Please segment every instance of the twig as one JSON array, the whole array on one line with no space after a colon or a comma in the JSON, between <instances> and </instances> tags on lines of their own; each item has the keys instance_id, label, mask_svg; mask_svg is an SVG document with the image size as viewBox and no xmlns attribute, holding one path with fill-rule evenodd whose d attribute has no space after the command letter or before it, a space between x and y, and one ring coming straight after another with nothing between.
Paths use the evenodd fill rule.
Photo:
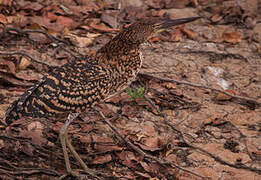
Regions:
<instances>
[{"instance_id":1,"label":"twig","mask_svg":"<svg viewBox=\"0 0 261 180\"><path fill-rule=\"evenodd\" d=\"M200 54L207 55L211 58L208 59L212 62L214 62L216 60L221 60L227 58L233 58L242 60L246 62L248 62L248 59L243 56L239 54L225 53L219 53L211 51L207 51L195 50L190 50L188 51L179 51L179 53L188 54Z\"/></svg>"},{"instance_id":2,"label":"twig","mask_svg":"<svg viewBox=\"0 0 261 180\"><path fill-rule=\"evenodd\" d=\"M162 81L175 83L179 84L183 84L186 85L203 89L207 89L212 90L217 92L222 93L235 99L236 99L257 105L259 107L261 107L261 102L258 101L252 98L245 97L234 95L222 90L206 86L201 85L188 82L175 80L173 79L168 78L164 78L156 76L147 73L143 73L141 72L137 75L146 76L152 78L154 78Z\"/></svg>"},{"instance_id":3,"label":"twig","mask_svg":"<svg viewBox=\"0 0 261 180\"><path fill-rule=\"evenodd\" d=\"M39 33L43 34L53 42L57 43L61 42L67 44L68 44L67 42L61 39L55 37L42 30L32 30L28 29L22 30L18 28L12 28L8 27L10 28L4 28L1 34L0 35L1 39L3 37L5 33L12 31L14 31L20 34L35 33Z\"/></svg>"},{"instance_id":4,"label":"twig","mask_svg":"<svg viewBox=\"0 0 261 180\"><path fill-rule=\"evenodd\" d=\"M41 62L42 61L36 59L30 55L24 52L15 51L11 52L8 52L0 51L0 54L3 55L20 55L25 56L30 59L40 64L49 66L51 65L45 64L47 63Z\"/></svg>"},{"instance_id":5,"label":"twig","mask_svg":"<svg viewBox=\"0 0 261 180\"><path fill-rule=\"evenodd\" d=\"M184 137L182 132L176 128L170 123L167 121L166 116L165 114L160 111L150 99L146 96L145 97L145 98L156 110L160 115L164 117L164 119L165 123L171 127L174 131L179 132L177 133L181 136L180 137L188 147L198 150L207 155L211 157L221 164L228 165L228 166L236 168L241 169L249 170L260 174L261 173L261 169L256 168L247 166L243 164L234 164L226 161L217 156L214 155L207 151L202 148L195 146L192 145L187 142ZM244 135L240 133L241 136L245 136Z\"/></svg>"},{"instance_id":6,"label":"twig","mask_svg":"<svg viewBox=\"0 0 261 180\"><path fill-rule=\"evenodd\" d=\"M2 160L1 158L1 162L0 164L4 164L4 167L6 168L0 167L0 169L4 169L9 170L7 171L11 174L24 174L26 170L27 171L35 171L32 173L42 173L53 176L60 176L60 174L54 170L50 169L38 168L23 168L17 167L10 163L9 164L7 160ZM16 172L13 172L14 170ZM12 172L10 172L11 170Z\"/></svg>"},{"instance_id":7,"label":"twig","mask_svg":"<svg viewBox=\"0 0 261 180\"><path fill-rule=\"evenodd\" d=\"M173 162L167 162L163 160L161 160L157 158L146 153L138 147L136 146L123 136L114 125L107 120L107 119L101 111L96 108L94 108L95 111L99 113L99 114L103 119L116 134L130 147L141 155L141 156L154 160L161 165L164 166L168 164L172 165L177 168L181 170L189 173L201 178L202 179L206 179L205 177L201 175L189 170L179 166Z\"/></svg>"},{"instance_id":8,"label":"twig","mask_svg":"<svg viewBox=\"0 0 261 180\"><path fill-rule=\"evenodd\" d=\"M65 48L59 43L67 44L68 46L68 42L67 42L64 40L57 38L42 30L35 30L27 29L23 30L16 28L4 28L1 34L0 35L1 40L2 38L3 37L5 33L12 31L14 31L20 34L36 33L40 33L43 34L54 43L59 47L70 54L74 57L76 58L79 56L74 55L74 53L70 50L66 48Z\"/></svg>"},{"instance_id":9,"label":"twig","mask_svg":"<svg viewBox=\"0 0 261 180\"><path fill-rule=\"evenodd\" d=\"M192 148L200 151L205 154L206 154L214 159L218 162L222 164L227 165L231 167L233 167L239 169L243 169L255 172L259 174L261 174L261 169L256 168L254 167L250 167L243 164L234 164L226 161L217 156L214 155L210 153L204 149L203 148L191 145L188 145Z\"/></svg>"}]
</instances>

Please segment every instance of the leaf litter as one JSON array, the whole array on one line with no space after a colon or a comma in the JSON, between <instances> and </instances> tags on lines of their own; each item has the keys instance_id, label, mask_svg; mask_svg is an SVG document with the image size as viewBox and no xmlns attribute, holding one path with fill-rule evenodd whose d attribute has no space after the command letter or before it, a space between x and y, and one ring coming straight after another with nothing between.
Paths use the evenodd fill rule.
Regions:
<instances>
[{"instance_id":1,"label":"leaf litter","mask_svg":"<svg viewBox=\"0 0 261 180\"><path fill-rule=\"evenodd\" d=\"M225 1L198 1L190 0L174 1L152 0L135 2L138 7L125 7L117 1L79 1L67 0L60 3L36 1L1 1L0 27L1 31L6 27L42 31L52 35L57 40L51 39L42 33L20 33L16 31L12 31L1 34L2 41L0 47L7 52L22 51L48 64L39 66L34 60L22 55L0 55L0 95L4 97L4 103L0 104L1 118L9 104L20 95L23 90L41 77L44 72L51 71L50 65L64 64L72 59L71 51L80 56L89 52L93 55L97 49L106 43L114 34L131 22L147 17L187 17L186 14L172 13L178 9L187 10L193 13L195 8L204 19L192 25L185 25L153 37L150 41L151 45L144 48L145 61L143 70L160 75L215 87L219 87L217 81L208 81L207 67L221 67L224 71L221 78L230 82L227 91L233 94L248 96L260 99L259 72L260 68L260 49L258 42L260 16L257 14L258 6L255 1L250 0L248 6L245 2ZM154 107L144 99L140 98L132 99L125 92L120 95L106 101L111 108L116 110L120 118L112 118L116 115L101 105L100 108L111 122L118 128L120 133L145 152L153 156L186 168L203 176L215 179L222 174L228 179L252 179L261 175L251 170L241 171L239 169L223 165L218 161L194 151L189 145L204 147L209 152L231 163L249 165L260 169L260 109L256 107L251 108L234 102L232 98L221 93L216 94L208 90L202 90L188 86L144 78L134 83L138 87L140 81L146 90L145 94L149 96L155 105ZM72 143L92 168L98 171L103 170L118 177L125 177L131 179L143 178L148 179L196 179L195 175L175 168L171 165L164 168L158 163L153 160L149 161L127 146L101 119L96 113L87 111L69 127L69 132ZM57 177L65 173L65 167L58 137L59 130L64 123L64 119L39 120L35 119L22 119L15 122L8 128L1 128L0 147L1 151L0 156L11 170L4 169L8 173L0 173L1 178L9 178L13 176L20 179L25 177L39 179L41 175L50 178ZM238 61L234 58L220 59L216 56L217 61L210 61L208 57L193 53L177 54L181 50L188 49L188 45L191 49L238 54L248 58L249 62ZM170 128L159 114L155 107L168 115L168 120L176 129ZM57 171L53 174L49 174L44 171L36 171L38 168ZM183 138L187 139L190 144L186 145ZM73 163L73 168L79 168L77 164ZM179 135L178 130L184 134ZM26 169L14 169L20 167Z\"/></svg>"}]
</instances>

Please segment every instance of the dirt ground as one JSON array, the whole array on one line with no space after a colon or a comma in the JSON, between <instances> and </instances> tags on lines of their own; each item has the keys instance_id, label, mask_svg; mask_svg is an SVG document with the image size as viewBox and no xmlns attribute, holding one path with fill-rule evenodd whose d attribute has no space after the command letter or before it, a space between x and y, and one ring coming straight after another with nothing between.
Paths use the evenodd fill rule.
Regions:
<instances>
[{"instance_id":1,"label":"dirt ground","mask_svg":"<svg viewBox=\"0 0 261 180\"><path fill-rule=\"evenodd\" d=\"M15 2L3 1L0 10L1 39L0 48L0 120L3 120L6 110L10 104L54 66L66 63L76 56L91 55L118 32L118 24L127 24L141 18L155 16L177 18L201 15L202 19L159 34L151 38L147 44L142 45L144 60L141 73L130 88L133 92L136 87L145 87L144 98L131 98L130 93L124 92L97 106L118 131L113 131L99 115L91 110L83 113L70 125L69 132L72 143L87 165L105 179L146 179L155 180L176 179L185 180L189 179L238 180L261 180L261 14L257 12L261 5L260 1L200 1L194 0L177 3L173 1L126 1L124 5L123 1L92 1L88 3L81 1L59 1L60 4L38 0ZM3 123L0 127L0 179L58 179L66 174L64 159L58 136L59 130L66 119L37 119L23 118L6 127ZM84 175L79 164L70 156L72 168ZM33 32L26 32L26 29L46 32L56 38L48 38L45 33ZM142 153L130 146L128 141L140 149ZM96 179L85 174L82 179ZM20 30L9 29L6 33L3 28L15 28ZM71 176L65 176L64 179L76 179ZM117 133L123 136L126 140L121 139ZM179 84L170 81L181 81Z\"/></svg>"}]
</instances>

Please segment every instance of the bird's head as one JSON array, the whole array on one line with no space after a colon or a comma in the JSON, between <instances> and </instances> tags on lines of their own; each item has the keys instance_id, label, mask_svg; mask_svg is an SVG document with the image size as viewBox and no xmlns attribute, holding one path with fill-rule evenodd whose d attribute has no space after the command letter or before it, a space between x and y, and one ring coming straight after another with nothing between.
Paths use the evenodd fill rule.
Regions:
<instances>
[{"instance_id":1,"label":"bird's head","mask_svg":"<svg viewBox=\"0 0 261 180\"><path fill-rule=\"evenodd\" d=\"M131 43L140 44L146 42L150 37L156 33L161 32L169 28L170 27L178 25L183 24L199 19L201 17L188 17L190 18L174 19L166 19L154 18L144 19L140 21L134 23L124 30L119 34L120 38L125 40L127 42Z\"/></svg>"},{"instance_id":2,"label":"bird's head","mask_svg":"<svg viewBox=\"0 0 261 180\"><path fill-rule=\"evenodd\" d=\"M123 30L110 41L100 49L98 50L96 54L96 58L100 61L104 61L106 59L112 61L113 57L117 57L125 54L134 49L138 49L140 45L141 44L147 41L150 37L156 33L163 31L168 28L174 26L187 23L196 20L200 18L201 17L188 17L190 18L174 19L166 19L154 18L144 19L140 21L138 21L130 25L130 26Z\"/></svg>"}]
</instances>

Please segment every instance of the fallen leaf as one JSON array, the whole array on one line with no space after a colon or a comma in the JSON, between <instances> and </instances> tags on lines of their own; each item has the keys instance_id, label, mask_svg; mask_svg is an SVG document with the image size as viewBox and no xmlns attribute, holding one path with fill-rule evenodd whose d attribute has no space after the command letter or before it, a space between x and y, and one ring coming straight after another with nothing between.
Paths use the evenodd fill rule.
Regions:
<instances>
[{"instance_id":1,"label":"fallen leaf","mask_svg":"<svg viewBox=\"0 0 261 180\"><path fill-rule=\"evenodd\" d=\"M112 159L111 155L109 154L104 154L106 155L99 156L95 156L94 160L91 161L91 164L102 164L110 162Z\"/></svg>"},{"instance_id":2,"label":"fallen leaf","mask_svg":"<svg viewBox=\"0 0 261 180\"><path fill-rule=\"evenodd\" d=\"M179 0L181 1L171 0L173 1L167 1L165 2L165 6L167 9L171 8L182 9L186 7L190 2L190 0L181 0L183 1Z\"/></svg>"},{"instance_id":3,"label":"fallen leaf","mask_svg":"<svg viewBox=\"0 0 261 180\"><path fill-rule=\"evenodd\" d=\"M11 7L14 2L12 1L14 0L1 0L0 3L1 6L4 6Z\"/></svg>"},{"instance_id":4,"label":"fallen leaf","mask_svg":"<svg viewBox=\"0 0 261 180\"><path fill-rule=\"evenodd\" d=\"M231 100L232 98L232 97L220 92L219 92L215 98L217 100L222 101ZM227 92L234 95L236 93L232 90L226 90L226 92Z\"/></svg>"},{"instance_id":5,"label":"fallen leaf","mask_svg":"<svg viewBox=\"0 0 261 180\"><path fill-rule=\"evenodd\" d=\"M29 156L33 156L33 154L34 150L32 145L27 142L24 142L26 143L22 145L21 150L21 151Z\"/></svg>"},{"instance_id":6,"label":"fallen leaf","mask_svg":"<svg viewBox=\"0 0 261 180\"><path fill-rule=\"evenodd\" d=\"M48 12L47 14L47 18L48 18L52 21L56 21L58 17L57 15L51 12Z\"/></svg>"},{"instance_id":7,"label":"fallen leaf","mask_svg":"<svg viewBox=\"0 0 261 180\"><path fill-rule=\"evenodd\" d=\"M153 37L148 40L150 43L160 42L161 41L159 37Z\"/></svg>"},{"instance_id":8,"label":"fallen leaf","mask_svg":"<svg viewBox=\"0 0 261 180\"><path fill-rule=\"evenodd\" d=\"M40 25L37 23L33 23L26 27L27 29L38 30L44 30L44 28Z\"/></svg>"},{"instance_id":9,"label":"fallen leaf","mask_svg":"<svg viewBox=\"0 0 261 180\"><path fill-rule=\"evenodd\" d=\"M173 34L172 32L170 39L172 40L170 41L176 42L180 41L184 38L182 38L182 33L180 29L178 27L174 32Z\"/></svg>"},{"instance_id":10,"label":"fallen leaf","mask_svg":"<svg viewBox=\"0 0 261 180\"><path fill-rule=\"evenodd\" d=\"M183 27L181 28L180 28L182 32L188 36L188 38L193 39L195 39L197 36L198 35L194 32L184 27Z\"/></svg>"},{"instance_id":11,"label":"fallen leaf","mask_svg":"<svg viewBox=\"0 0 261 180\"><path fill-rule=\"evenodd\" d=\"M62 16L58 16L56 22L59 24L61 24L65 26L66 27L71 27L73 22L73 20L71 18Z\"/></svg>"},{"instance_id":12,"label":"fallen leaf","mask_svg":"<svg viewBox=\"0 0 261 180\"><path fill-rule=\"evenodd\" d=\"M116 18L106 13L102 13L101 17L101 21L107 24L111 27L113 28L117 28L118 25L117 20Z\"/></svg>"},{"instance_id":13,"label":"fallen leaf","mask_svg":"<svg viewBox=\"0 0 261 180\"><path fill-rule=\"evenodd\" d=\"M29 36L28 36L30 40L43 44L51 42L52 41L43 34L39 33L29 33Z\"/></svg>"},{"instance_id":14,"label":"fallen leaf","mask_svg":"<svg viewBox=\"0 0 261 180\"><path fill-rule=\"evenodd\" d=\"M32 2L28 3L22 8L30 10L37 11L41 10L44 6L41 4L37 2Z\"/></svg>"},{"instance_id":15,"label":"fallen leaf","mask_svg":"<svg viewBox=\"0 0 261 180\"><path fill-rule=\"evenodd\" d=\"M95 22L90 23L90 25L88 25L94 29L104 32L109 32L120 31L118 29L114 29L110 28L103 23L99 23L98 25L98 23L94 21Z\"/></svg>"},{"instance_id":16,"label":"fallen leaf","mask_svg":"<svg viewBox=\"0 0 261 180\"><path fill-rule=\"evenodd\" d=\"M175 89L178 87L173 83L169 82L165 82L161 84L168 89Z\"/></svg>"},{"instance_id":17,"label":"fallen leaf","mask_svg":"<svg viewBox=\"0 0 261 180\"><path fill-rule=\"evenodd\" d=\"M0 148L1 150L4 146L5 148L5 144L3 140L1 138L0 140Z\"/></svg>"},{"instance_id":18,"label":"fallen leaf","mask_svg":"<svg viewBox=\"0 0 261 180\"><path fill-rule=\"evenodd\" d=\"M42 145L47 143L47 141L44 137L43 139L43 131L44 127L43 124L37 121L33 122L32 122L27 126L27 130L24 130L20 131L19 136L26 138L29 138L33 140L31 141L33 144L41 146Z\"/></svg>"},{"instance_id":19,"label":"fallen leaf","mask_svg":"<svg viewBox=\"0 0 261 180\"><path fill-rule=\"evenodd\" d=\"M94 147L96 151L100 153L104 153L116 151L120 151L124 149L123 147L120 147L116 145L101 144L95 144Z\"/></svg>"},{"instance_id":20,"label":"fallen leaf","mask_svg":"<svg viewBox=\"0 0 261 180\"><path fill-rule=\"evenodd\" d=\"M21 70L15 74L15 77L19 78L19 79L28 81L32 81L34 82L39 80L42 76L42 75L30 69L28 70Z\"/></svg>"},{"instance_id":21,"label":"fallen leaf","mask_svg":"<svg viewBox=\"0 0 261 180\"><path fill-rule=\"evenodd\" d=\"M90 33L86 34L86 37L80 37L71 33L63 33L66 35L63 37L68 38L69 38L72 43L78 47L86 47L91 44L92 44L94 39L101 34Z\"/></svg>"},{"instance_id":22,"label":"fallen leaf","mask_svg":"<svg viewBox=\"0 0 261 180\"><path fill-rule=\"evenodd\" d=\"M135 144L139 145L142 149L150 151L156 151L161 149L163 148L159 147L159 138L155 137L144 137L146 138L142 138L141 142L135 142Z\"/></svg>"},{"instance_id":23,"label":"fallen leaf","mask_svg":"<svg viewBox=\"0 0 261 180\"><path fill-rule=\"evenodd\" d=\"M152 11L152 16L157 17L163 17L165 13L165 10L162 9L157 11L155 10L156 11Z\"/></svg>"},{"instance_id":24,"label":"fallen leaf","mask_svg":"<svg viewBox=\"0 0 261 180\"><path fill-rule=\"evenodd\" d=\"M17 73L15 72L16 70L15 64L11 61L2 59L0 59L0 68L1 66L4 67L0 69L0 71L5 72L9 72L15 75Z\"/></svg>"},{"instance_id":25,"label":"fallen leaf","mask_svg":"<svg viewBox=\"0 0 261 180\"><path fill-rule=\"evenodd\" d=\"M6 16L5 16L2 14L0 14L0 23L5 24L7 24L7 21Z\"/></svg>"},{"instance_id":26,"label":"fallen leaf","mask_svg":"<svg viewBox=\"0 0 261 180\"><path fill-rule=\"evenodd\" d=\"M135 171L135 174L138 174L143 177L150 180L151 178L151 177L148 173L144 173L137 171Z\"/></svg>"},{"instance_id":27,"label":"fallen leaf","mask_svg":"<svg viewBox=\"0 0 261 180\"><path fill-rule=\"evenodd\" d=\"M223 41L230 43L237 44L235 43L240 43L242 40L242 35L238 32L226 32L228 33L223 33L222 36Z\"/></svg>"},{"instance_id":28,"label":"fallen leaf","mask_svg":"<svg viewBox=\"0 0 261 180\"><path fill-rule=\"evenodd\" d=\"M211 17L211 21L214 23L216 23L223 19L223 15L222 17L220 14L216 14Z\"/></svg>"},{"instance_id":29,"label":"fallen leaf","mask_svg":"<svg viewBox=\"0 0 261 180\"><path fill-rule=\"evenodd\" d=\"M28 16L27 21L29 21L29 23L35 23L39 24L39 25L44 27L49 30L50 29L55 30L53 31L59 32L63 30L65 25L61 23L56 22L56 23L51 21L51 20L43 16L32 16L34 17L29 17ZM62 23L63 22L63 18L61 18Z\"/></svg>"},{"instance_id":30,"label":"fallen leaf","mask_svg":"<svg viewBox=\"0 0 261 180\"><path fill-rule=\"evenodd\" d=\"M138 111L137 107L126 104L122 107L122 115L126 115L128 117L136 117L138 112Z\"/></svg>"},{"instance_id":31,"label":"fallen leaf","mask_svg":"<svg viewBox=\"0 0 261 180\"><path fill-rule=\"evenodd\" d=\"M143 161L141 161L139 162L142 167L143 167L146 172L149 172L153 174L158 174L159 170L159 165L154 163L149 163L149 164Z\"/></svg>"},{"instance_id":32,"label":"fallen leaf","mask_svg":"<svg viewBox=\"0 0 261 180\"><path fill-rule=\"evenodd\" d=\"M127 151L121 151L120 153L116 153L116 154L119 158L120 159L122 160L122 164L127 166L128 167L132 168L137 169L137 167L136 163L133 162L137 162L137 160L133 152Z\"/></svg>"}]
</instances>

